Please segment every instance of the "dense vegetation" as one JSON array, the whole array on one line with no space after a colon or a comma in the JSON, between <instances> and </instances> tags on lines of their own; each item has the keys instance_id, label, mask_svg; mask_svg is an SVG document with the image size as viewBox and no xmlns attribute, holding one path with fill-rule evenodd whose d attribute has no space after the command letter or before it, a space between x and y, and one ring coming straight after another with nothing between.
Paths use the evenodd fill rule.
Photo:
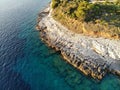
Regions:
<instances>
[{"instance_id":1,"label":"dense vegetation","mask_svg":"<svg viewBox=\"0 0 120 90\"><path fill-rule=\"evenodd\" d=\"M53 16L56 20L60 21L63 25L67 26L70 30L72 30L76 32L87 34L91 33L96 35L98 36L111 37L115 37L119 38L120 36L120 0L116 0L116 2L107 2L107 1L102 3L100 2L93 3L88 0L52 0ZM104 35L106 34L107 36ZM84 31L83 29L84 27Z\"/></svg>"}]
</instances>

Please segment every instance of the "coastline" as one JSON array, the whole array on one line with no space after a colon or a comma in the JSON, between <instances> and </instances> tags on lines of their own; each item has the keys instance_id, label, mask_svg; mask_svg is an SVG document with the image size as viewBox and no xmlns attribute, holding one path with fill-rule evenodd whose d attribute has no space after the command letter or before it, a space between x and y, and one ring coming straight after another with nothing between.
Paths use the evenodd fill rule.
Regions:
<instances>
[{"instance_id":1,"label":"coastline","mask_svg":"<svg viewBox=\"0 0 120 90\"><path fill-rule=\"evenodd\" d=\"M43 41L53 48L54 48L58 51L60 51L64 59L72 65L81 71L86 75L93 77L95 79L101 80L106 74L107 73L113 73L119 75L120 75L120 55L119 51L120 47L120 41L118 40L112 40L101 38L94 38L85 36L78 34L76 34L72 32L56 21L52 18L50 9L49 7L39 14L38 23L36 29L40 31L40 35Z\"/></svg>"}]
</instances>

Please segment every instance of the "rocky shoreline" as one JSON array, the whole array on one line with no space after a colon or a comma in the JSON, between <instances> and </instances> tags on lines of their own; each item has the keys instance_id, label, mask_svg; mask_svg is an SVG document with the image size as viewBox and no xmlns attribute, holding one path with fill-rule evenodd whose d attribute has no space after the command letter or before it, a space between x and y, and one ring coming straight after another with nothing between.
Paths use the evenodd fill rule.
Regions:
<instances>
[{"instance_id":1,"label":"rocky shoreline","mask_svg":"<svg viewBox=\"0 0 120 90\"><path fill-rule=\"evenodd\" d=\"M53 19L51 15L52 9L51 11L49 7L43 11L39 14L38 23L38 24L36 27L36 29L40 31L40 35L42 40L50 46L58 51L60 51L64 59L72 65L81 71L86 75L93 77L95 79L101 80L106 74L107 73L113 73L119 75L120 75L120 41L118 40L112 40L101 38L94 38L73 33L58 22Z\"/></svg>"}]
</instances>

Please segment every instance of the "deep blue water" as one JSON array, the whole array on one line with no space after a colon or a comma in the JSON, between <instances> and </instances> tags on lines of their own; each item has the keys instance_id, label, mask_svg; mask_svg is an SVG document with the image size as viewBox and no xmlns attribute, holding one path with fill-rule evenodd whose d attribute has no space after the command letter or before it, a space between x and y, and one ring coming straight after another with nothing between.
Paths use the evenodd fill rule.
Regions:
<instances>
[{"instance_id":1,"label":"deep blue water","mask_svg":"<svg viewBox=\"0 0 120 90\"><path fill-rule=\"evenodd\" d=\"M48 47L41 41L39 36L39 32L35 30L37 15L41 10L47 6L50 1L51 0L0 0L0 90L120 90L120 78L116 76L110 74L105 77L101 82L98 82L90 78L85 76L73 67L63 60L59 53Z\"/></svg>"}]
</instances>

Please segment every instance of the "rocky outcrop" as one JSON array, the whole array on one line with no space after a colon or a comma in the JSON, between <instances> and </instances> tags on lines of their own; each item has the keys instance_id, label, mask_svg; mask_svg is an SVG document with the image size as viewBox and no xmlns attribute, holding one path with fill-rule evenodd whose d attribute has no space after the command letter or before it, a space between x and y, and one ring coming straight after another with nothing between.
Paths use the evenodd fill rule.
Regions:
<instances>
[{"instance_id":1,"label":"rocky outcrop","mask_svg":"<svg viewBox=\"0 0 120 90\"><path fill-rule=\"evenodd\" d=\"M43 40L50 46L58 51L61 51L61 53L64 59L66 60L75 67L81 71L86 75L91 76L95 79L102 79L108 72L112 72L116 74L120 74L120 41L118 40L112 40L101 38L93 38L88 36L84 36L79 34L76 34L72 32L53 19L51 15L51 10L50 12L49 8L39 14L38 24L36 28L37 29L40 31L40 35L42 39Z\"/></svg>"}]
</instances>

